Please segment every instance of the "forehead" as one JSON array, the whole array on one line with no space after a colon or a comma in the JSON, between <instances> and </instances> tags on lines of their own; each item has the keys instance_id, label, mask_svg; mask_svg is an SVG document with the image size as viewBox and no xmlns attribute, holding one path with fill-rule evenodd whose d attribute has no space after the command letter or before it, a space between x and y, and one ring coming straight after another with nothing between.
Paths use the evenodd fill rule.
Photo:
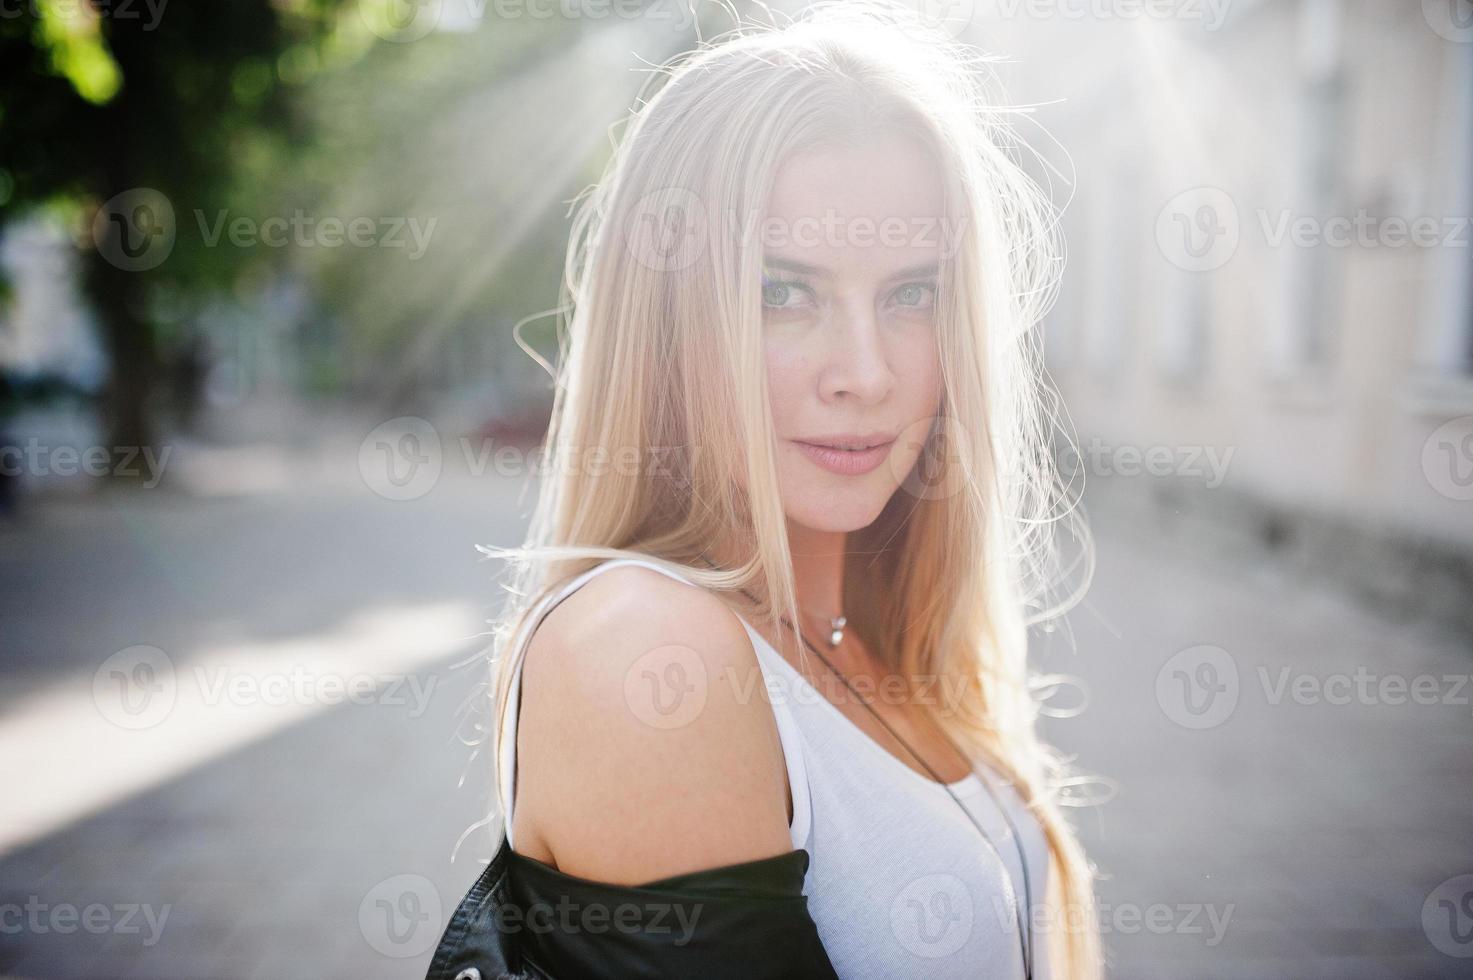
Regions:
<instances>
[{"instance_id":1,"label":"forehead","mask_svg":"<svg viewBox=\"0 0 1473 980\"><path fill-rule=\"evenodd\" d=\"M768 258L788 258L823 267L885 268L939 257L944 201L939 167L915 138L896 133L860 146L815 147L796 152L779 167L761 231L763 250Z\"/></svg>"}]
</instances>

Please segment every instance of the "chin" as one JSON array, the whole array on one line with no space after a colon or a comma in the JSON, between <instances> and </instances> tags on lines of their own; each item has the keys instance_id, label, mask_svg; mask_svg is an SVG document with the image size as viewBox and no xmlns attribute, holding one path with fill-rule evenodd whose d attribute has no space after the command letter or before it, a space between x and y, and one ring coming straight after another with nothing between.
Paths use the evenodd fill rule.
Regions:
<instances>
[{"instance_id":1,"label":"chin","mask_svg":"<svg viewBox=\"0 0 1473 980\"><path fill-rule=\"evenodd\" d=\"M848 533L868 527L879 517L896 488L892 486L856 487L851 490L828 493L802 493L785 500L784 511L787 519L812 531L835 533Z\"/></svg>"}]
</instances>

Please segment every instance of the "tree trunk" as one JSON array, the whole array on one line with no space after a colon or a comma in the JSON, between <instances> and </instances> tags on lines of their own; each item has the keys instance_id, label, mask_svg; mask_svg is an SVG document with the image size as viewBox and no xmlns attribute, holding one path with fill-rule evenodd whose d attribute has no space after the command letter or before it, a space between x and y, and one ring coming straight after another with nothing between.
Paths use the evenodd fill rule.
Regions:
<instances>
[{"instance_id":1,"label":"tree trunk","mask_svg":"<svg viewBox=\"0 0 1473 980\"><path fill-rule=\"evenodd\" d=\"M87 289L98 318L103 341L110 363L110 378L103 397L101 408L104 436L115 463L137 458L135 454L145 449L157 451L157 432L150 409L150 397L156 388L159 376L158 353L153 331L143 315L146 298L144 280L147 273L125 271L115 266L98 249L88 253L86 271ZM114 473L127 469L115 466Z\"/></svg>"}]
</instances>

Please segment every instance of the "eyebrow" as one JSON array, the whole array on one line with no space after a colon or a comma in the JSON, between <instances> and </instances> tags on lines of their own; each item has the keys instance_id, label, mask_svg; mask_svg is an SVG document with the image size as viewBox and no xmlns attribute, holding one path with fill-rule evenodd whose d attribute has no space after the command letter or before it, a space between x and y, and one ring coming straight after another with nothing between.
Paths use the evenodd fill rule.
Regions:
<instances>
[{"instance_id":1,"label":"eyebrow","mask_svg":"<svg viewBox=\"0 0 1473 980\"><path fill-rule=\"evenodd\" d=\"M763 260L764 268L776 269L825 279L828 275L827 270L791 259L773 258ZM900 269L886 277L885 283L903 279L936 277L939 273L940 262L928 262Z\"/></svg>"}]
</instances>

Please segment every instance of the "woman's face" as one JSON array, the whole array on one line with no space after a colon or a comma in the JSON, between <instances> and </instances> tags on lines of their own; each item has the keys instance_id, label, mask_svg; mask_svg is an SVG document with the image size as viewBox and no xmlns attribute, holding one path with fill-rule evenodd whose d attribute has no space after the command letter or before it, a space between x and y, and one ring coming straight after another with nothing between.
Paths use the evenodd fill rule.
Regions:
<instances>
[{"instance_id":1,"label":"woman's face","mask_svg":"<svg viewBox=\"0 0 1473 980\"><path fill-rule=\"evenodd\" d=\"M779 170L761 233L764 249L763 308L765 357L781 496L788 521L815 531L848 532L872 524L915 464L942 398L936 327L936 266L947 250L939 171L918 143L899 135L860 147L817 148L794 153Z\"/></svg>"}]
</instances>

